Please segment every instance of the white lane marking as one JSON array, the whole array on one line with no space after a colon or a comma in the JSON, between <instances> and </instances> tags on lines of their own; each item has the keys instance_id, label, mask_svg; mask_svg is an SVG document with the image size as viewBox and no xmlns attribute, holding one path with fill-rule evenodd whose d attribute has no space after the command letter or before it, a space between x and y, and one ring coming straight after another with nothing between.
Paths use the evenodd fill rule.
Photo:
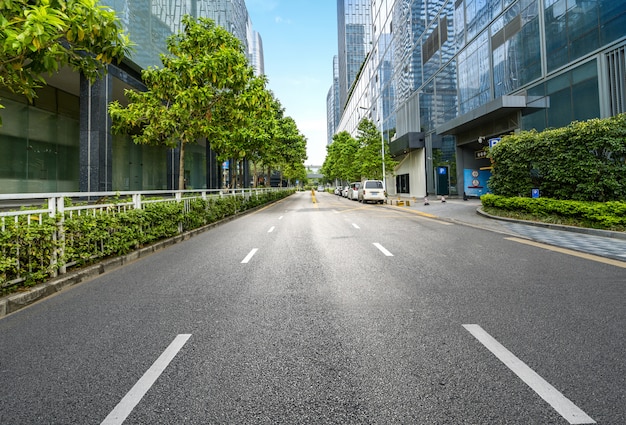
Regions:
<instances>
[{"instance_id":1,"label":"white lane marking","mask_svg":"<svg viewBox=\"0 0 626 425\"><path fill-rule=\"evenodd\" d=\"M353 223L352 222L352 226L357 229L361 229L360 228L357 224Z\"/></svg>"},{"instance_id":2,"label":"white lane marking","mask_svg":"<svg viewBox=\"0 0 626 425\"><path fill-rule=\"evenodd\" d=\"M275 228L275 226L273 226L268 230L268 233L274 232L273 231Z\"/></svg>"},{"instance_id":3,"label":"white lane marking","mask_svg":"<svg viewBox=\"0 0 626 425\"><path fill-rule=\"evenodd\" d=\"M173 359L182 348L191 336L191 334L179 334L173 341L118 404L114 409L104 420L100 425L121 425L125 420Z\"/></svg>"},{"instance_id":4,"label":"white lane marking","mask_svg":"<svg viewBox=\"0 0 626 425\"><path fill-rule=\"evenodd\" d=\"M283 216L281 216L277 219L280 220L284 219L283 218Z\"/></svg>"},{"instance_id":5,"label":"white lane marking","mask_svg":"<svg viewBox=\"0 0 626 425\"><path fill-rule=\"evenodd\" d=\"M380 244L378 243L373 243L373 245L377 247L385 256L392 256L394 255L390 252Z\"/></svg>"},{"instance_id":6,"label":"white lane marking","mask_svg":"<svg viewBox=\"0 0 626 425\"><path fill-rule=\"evenodd\" d=\"M258 250L257 248L253 248L248 255L240 262L243 264L248 263Z\"/></svg>"},{"instance_id":7,"label":"white lane marking","mask_svg":"<svg viewBox=\"0 0 626 425\"><path fill-rule=\"evenodd\" d=\"M561 393L508 350L478 325L474 324L464 324L463 327L467 330L480 342L542 398L549 404L563 417L571 424L595 424L596 422Z\"/></svg>"}]
</instances>

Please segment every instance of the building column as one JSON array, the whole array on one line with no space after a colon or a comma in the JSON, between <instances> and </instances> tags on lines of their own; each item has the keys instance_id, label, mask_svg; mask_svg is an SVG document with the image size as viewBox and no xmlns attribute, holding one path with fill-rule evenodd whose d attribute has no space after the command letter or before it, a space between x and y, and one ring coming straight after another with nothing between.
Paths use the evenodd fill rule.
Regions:
<instances>
[{"instance_id":1,"label":"building column","mask_svg":"<svg viewBox=\"0 0 626 425\"><path fill-rule=\"evenodd\" d=\"M206 183L207 189L221 189L221 173L222 171L221 164L218 164L217 157L216 153L211 149L210 145L207 141L206 148L206 159L207 163L206 166L207 173L206 174L207 181Z\"/></svg>"},{"instance_id":2,"label":"building column","mask_svg":"<svg viewBox=\"0 0 626 425\"><path fill-rule=\"evenodd\" d=\"M100 192L112 190L112 139L110 129L110 119L107 109L112 93L112 76L107 73L103 78L91 83L81 74L80 81L80 107L79 180L79 191L84 192Z\"/></svg>"}]
</instances>

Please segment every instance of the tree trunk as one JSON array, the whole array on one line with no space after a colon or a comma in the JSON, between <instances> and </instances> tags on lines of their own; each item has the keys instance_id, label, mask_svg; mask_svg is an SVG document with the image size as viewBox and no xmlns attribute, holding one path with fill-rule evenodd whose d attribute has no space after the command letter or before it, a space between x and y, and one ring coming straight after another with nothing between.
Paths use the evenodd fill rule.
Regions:
<instances>
[{"instance_id":1,"label":"tree trunk","mask_svg":"<svg viewBox=\"0 0 626 425\"><path fill-rule=\"evenodd\" d=\"M184 171L184 143L181 139L179 153L179 173L178 190L185 189L186 189Z\"/></svg>"}]
</instances>

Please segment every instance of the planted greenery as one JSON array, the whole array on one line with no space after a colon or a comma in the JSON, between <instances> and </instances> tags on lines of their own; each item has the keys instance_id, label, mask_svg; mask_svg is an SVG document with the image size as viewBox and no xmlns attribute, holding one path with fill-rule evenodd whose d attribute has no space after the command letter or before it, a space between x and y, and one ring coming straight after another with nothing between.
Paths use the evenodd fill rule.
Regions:
<instances>
[{"instance_id":1,"label":"planted greenery","mask_svg":"<svg viewBox=\"0 0 626 425\"><path fill-rule=\"evenodd\" d=\"M603 202L560 200L542 197L543 198L510 197L488 194L481 197L483 207L486 212L498 215L533 220L617 231L626 231L626 202L615 201Z\"/></svg>"},{"instance_id":2,"label":"planted greenery","mask_svg":"<svg viewBox=\"0 0 626 425\"><path fill-rule=\"evenodd\" d=\"M574 122L567 127L537 132L533 130L505 136L500 143L490 149L489 154L492 161L492 176L488 183L493 194L507 196L529 196L532 188L539 188L543 196L557 199L601 202L626 200L626 113L606 119L594 119L583 122Z\"/></svg>"},{"instance_id":3,"label":"planted greenery","mask_svg":"<svg viewBox=\"0 0 626 425\"><path fill-rule=\"evenodd\" d=\"M42 221L34 220L29 224L27 216L20 216L17 223L11 220L0 234L0 285L2 294L43 282L62 266L80 266L96 262L102 259L126 254L134 250L174 236L183 231L196 229L249 209L278 200L292 194L294 189L285 190L250 194L246 197L240 196L197 198L181 201L145 203L142 208L122 211L116 209L90 210L80 215L50 217L45 216Z\"/></svg>"}]
</instances>

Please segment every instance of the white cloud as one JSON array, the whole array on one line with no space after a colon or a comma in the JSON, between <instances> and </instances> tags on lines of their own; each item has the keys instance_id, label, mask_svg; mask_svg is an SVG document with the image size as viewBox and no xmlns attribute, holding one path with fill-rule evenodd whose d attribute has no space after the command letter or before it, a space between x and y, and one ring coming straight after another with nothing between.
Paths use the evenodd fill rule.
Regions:
<instances>
[{"instance_id":1,"label":"white cloud","mask_svg":"<svg viewBox=\"0 0 626 425\"><path fill-rule=\"evenodd\" d=\"M286 19L280 16L276 16L275 18L275 22L278 24L285 24L289 25L292 24L292 20L290 19Z\"/></svg>"}]
</instances>

